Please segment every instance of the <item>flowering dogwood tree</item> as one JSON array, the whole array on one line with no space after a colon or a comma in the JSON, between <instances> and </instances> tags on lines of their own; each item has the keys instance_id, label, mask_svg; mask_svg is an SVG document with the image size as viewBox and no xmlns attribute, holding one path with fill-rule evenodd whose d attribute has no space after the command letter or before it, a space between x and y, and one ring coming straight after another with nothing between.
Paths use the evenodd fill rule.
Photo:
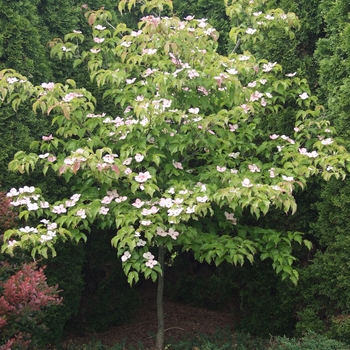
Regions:
<instances>
[{"instance_id":1,"label":"flowering dogwood tree","mask_svg":"<svg viewBox=\"0 0 350 350\"><path fill-rule=\"evenodd\" d=\"M115 103L113 112L103 110L103 102L97 101L90 91L79 87L70 78L65 84L49 82L34 87L25 77L11 70L1 71L0 94L2 103L11 103L15 109L23 100L32 99L33 109L49 115L57 129L55 134L43 136L32 145L33 153L18 152L9 167L12 171L27 172L41 166L45 175L49 168L68 181L75 178L72 196L49 204L39 189L29 186L10 190L8 194L24 219L37 220L37 225L7 230L1 251L10 253L17 247L31 250L33 256L55 254L55 242L60 239L87 240L86 234L93 223L102 229L115 228L116 234L111 243L116 247L129 283L138 282L140 272L155 281L159 276L158 303L159 331L157 337L157 348L163 348L162 300L164 252L179 246L184 250L192 250L199 261L213 262L217 265L224 261L239 265L258 256L262 259L270 258L276 272L296 283L299 275L293 267L292 242L311 246L299 232L284 232L246 224L249 214L258 218L273 206L293 215L297 208L293 193L296 187L304 187L308 177L315 175L328 179L332 176L344 178L350 155L334 136L335 131L323 117L315 97L311 96L307 83L292 72L282 73L282 67L275 62L257 61L250 51L223 56L216 53L218 33L205 19L168 17L149 15L141 18L137 32L127 28L125 24L111 25L109 12L99 10L86 13L92 29L92 47L87 51L80 52L79 44L86 38L78 29L66 35L64 42L58 42L52 50L52 55L75 60L74 65L85 65L91 77L104 92L104 99ZM243 10L252 17L251 24L233 29L232 36L235 40L264 39L261 35L271 25L287 29L296 23L295 15L272 9L267 14L260 11L262 2L240 0L228 6L228 14L234 16ZM301 109L290 117L296 119L293 135L280 135L263 127L266 115L277 117L287 98L296 100ZM141 9L149 12L167 5L171 8L171 0L145 2ZM134 5L135 1L122 0L120 10ZM156 246L159 250L158 257L154 255Z\"/></svg>"}]
</instances>

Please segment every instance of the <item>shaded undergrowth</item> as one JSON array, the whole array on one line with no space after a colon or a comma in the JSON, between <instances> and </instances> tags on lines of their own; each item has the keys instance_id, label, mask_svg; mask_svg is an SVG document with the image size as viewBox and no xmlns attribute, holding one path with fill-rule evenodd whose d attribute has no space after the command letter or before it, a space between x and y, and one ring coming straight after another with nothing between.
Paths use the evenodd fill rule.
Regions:
<instances>
[{"instance_id":1,"label":"shaded undergrowth","mask_svg":"<svg viewBox=\"0 0 350 350\"><path fill-rule=\"evenodd\" d=\"M346 344L323 336L312 332L307 333L301 338L273 337L266 339L251 336L250 334L240 332L232 333L228 330L219 330L211 335L202 334L188 335L179 341L173 342L171 338L166 341L165 350L350 350L350 346ZM136 346L128 347L125 342L120 343L110 347L104 345L99 341L91 341L90 343L81 345L72 343L64 347L57 348L57 350L139 350L149 350L140 343Z\"/></svg>"}]
</instances>

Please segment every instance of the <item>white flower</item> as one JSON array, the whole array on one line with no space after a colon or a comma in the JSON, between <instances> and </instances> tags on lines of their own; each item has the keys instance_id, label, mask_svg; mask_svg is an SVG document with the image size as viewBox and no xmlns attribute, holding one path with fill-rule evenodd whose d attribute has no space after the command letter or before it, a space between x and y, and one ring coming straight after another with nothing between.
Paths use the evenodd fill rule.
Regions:
<instances>
[{"instance_id":1,"label":"white flower","mask_svg":"<svg viewBox=\"0 0 350 350\"><path fill-rule=\"evenodd\" d=\"M95 26L95 29L99 30L103 30L107 28L99 24Z\"/></svg>"},{"instance_id":2,"label":"white flower","mask_svg":"<svg viewBox=\"0 0 350 350\"><path fill-rule=\"evenodd\" d=\"M168 216L176 216L180 215L183 210L183 208L178 208L176 209L168 209Z\"/></svg>"},{"instance_id":3,"label":"white flower","mask_svg":"<svg viewBox=\"0 0 350 350\"><path fill-rule=\"evenodd\" d=\"M154 255L149 252L145 252L143 255L144 258L150 260L154 259Z\"/></svg>"},{"instance_id":4,"label":"white flower","mask_svg":"<svg viewBox=\"0 0 350 350\"><path fill-rule=\"evenodd\" d=\"M148 220L142 220L140 223L141 225L146 226L150 226L152 223L152 221Z\"/></svg>"},{"instance_id":5,"label":"white flower","mask_svg":"<svg viewBox=\"0 0 350 350\"><path fill-rule=\"evenodd\" d=\"M292 177L290 177L282 175L283 180L288 181L289 182L294 180L294 178Z\"/></svg>"},{"instance_id":6,"label":"white flower","mask_svg":"<svg viewBox=\"0 0 350 350\"><path fill-rule=\"evenodd\" d=\"M264 72L268 72L272 70L273 68L277 63L277 62L272 63L270 62L266 63L268 64L263 64L263 70Z\"/></svg>"},{"instance_id":7,"label":"white flower","mask_svg":"<svg viewBox=\"0 0 350 350\"><path fill-rule=\"evenodd\" d=\"M131 256L130 252L127 251L126 250L121 258L122 261L124 262L128 260Z\"/></svg>"},{"instance_id":8,"label":"white flower","mask_svg":"<svg viewBox=\"0 0 350 350\"><path fill-rule=\"evenodd\" d=\"M251 187L254 185L252 184L251 184L250 180L246 178L242 181L242 186L245 187Z\"/></svg>"},{"instance_id":9,"label":"white flower","mask_svg":"<svg viewBox=\"0 0 350 350\"><path fill-rule=\"evenodd\" d=\"M234 69L235 68L231 68L226 70L229 74L234 75L238 74L238 70Z\"/></svg>"},{"instance_id":10,"label":"white flower","mask_svg":"<svg viewBox=\"0 0 350 350\"><path fill-rule=\"evenodd\" d=\"M191 206L193 207L187 207L186 210L187 215L188 214L195 213L195 211L196 205Z\"/></svg>"},{"instance_id":11,"label":"white flower","mask_svg":"<svg viewBox=\"0 0 350 350\"><path fill-rule=\"evenodd\" d=\"M99 214L104 215L106 215L108 213L109 209L109 208L102 206L99 211Z\"/></svg>"},{"instance_id":12,"label":"white flower","mask_svg":"<svg viewBox=\"0 0 350 350\"><path fill-rule=\"evenodd\" d=\"M82 218L83 219L87 218L86 217L86 214L85 209L79 209L76 214L76 216L78 216Z\"/></svg>"},{"instance_id":13,"label":"white flower","mask_svg":"<svg viewBox=\"0 0 350 350\"><path fill-rule=\"evenodd\" d=\"M248 34L252 35L253 34L256 32L256 29L250 28L248 28L245 33Z\"/></svg>"},{"instance_id":14,"label":"white flower","mask_svg":"<svg viewBox=\"0 0 350 350\"><path fill-rule=\"evenodd\" d=\"M300 97L300 98L304 100L308 98L310 96L305 92L304 92L298 96Z\"/></svg>"},{"instance_id":15,"label":"white flower","mask_svg":"<svg viewBox=\"0 0 350 350\"><path fill-rule=\"evenodd\" d=\"M173 206L173 202L172 202L171 198L161 198L159 202L159 206L163 207L170 208Z\"/></svg>"},{"instance_id":16,"label":"white flower","mask_svg":"<svg viewBox=\"0 0 350 350\"><path fill-rule=\"evenodd\" d=\"M194 114L198 114L199 112L199 108L190 108L189 107L188 112Z\"/></svg>"},{"instance_id":17,"label":"white flower","mask_svg":"<svg viewBox=\"0 0 350 350\"><path fill-rule=\"evenodd\" d=\"M230 153L228 156L236 159L240 154L240 152L236 152L234 153Z\"/></svg>"},{"instance_id":18,"label":"white flower","mask_svg":"<svg viewBox=\"0 0 350 350\"><path fill-rule=\"evenodd\" d=\"M137 162L141 162L144 158L144 156L139 153L138 152L135 156L135 161Z\"/></svg>"},{"instance_id":19,"label":"white flower","mask_svg":"<svg viewBox=\"0 0 350 350\"><path fill-rule=\"evenodd\" d=\"M322 139L321 144L325 145L329 145L333 143L333 142L332 138L328 138L323 140Z\"/></svg>"},{"instance_id":20,"label":"white flower","mask_svg":"<svg viewBox=\"0 0 350 350\"><path fill-rule=\"evenodd\" d=\"M15 245L17 242L16 240L11 240L7 242L9 243L8 244L10 247Z\"/></svg>"},{"instance_id":21,"label":"white flower","mask_svg":"<svg viewBox=\"0 0 350 350\"><path fill-rule=\"evenodd\" d=\"M141 247L146 245L147 242L141 239L140 238L136 244L137 246L141 246Z\"/></svg>"}]
</instances>

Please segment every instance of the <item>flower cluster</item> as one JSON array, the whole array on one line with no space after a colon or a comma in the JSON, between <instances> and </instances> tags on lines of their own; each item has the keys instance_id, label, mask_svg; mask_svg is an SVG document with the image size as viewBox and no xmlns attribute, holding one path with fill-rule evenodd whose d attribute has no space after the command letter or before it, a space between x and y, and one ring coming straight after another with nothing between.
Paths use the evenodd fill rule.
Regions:
<instances>
[{"instance_id":1,"label":"flower cluster","mask_svg":"<svg viewBox=\"0 0 350 350\"><path fill-rule=\"evenodd\" d=\"M147 252L143 254L143 258L145 258L147 260L145 264L147 267L152 268L158 263L157 260L154 259L154 255L153 255L149 252Z\"/></svg>"},{"instance_id":2,"label":"flower cluster","mask_svg":"<svg viewBox=\"0 0 350 350\"><path fill-rule=\"evenodd\" d=\"M157 235L164 237L169 236L173 239L176 240L178 235L179 235L179 232L175 231L175 229L171 228L170 227L169 231L164 231L166 230L160 227L157 227L156 231Z\"/></svg>"}]
</instances>

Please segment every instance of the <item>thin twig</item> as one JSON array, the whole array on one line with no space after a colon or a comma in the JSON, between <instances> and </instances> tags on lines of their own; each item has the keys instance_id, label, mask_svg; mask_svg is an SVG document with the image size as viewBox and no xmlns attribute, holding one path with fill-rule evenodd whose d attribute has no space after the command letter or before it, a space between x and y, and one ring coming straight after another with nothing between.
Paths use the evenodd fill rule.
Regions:
<instances>
[{"instance_id":1,"label":"thin twig","mask_svg":"<svg viewBox=\"0 0 350 350\"><path fill-rule=\"evenodd\" d=\"M232 51L233 54L235 51L236 51L240 44L240 40L241 41L239 37L238 40L235 46Z\"/></svg>"},{"instance_id":2,"label":"thin twig","mask_svg":"<svg viewBox=\"0 0 350 350\"><path fill-rule=\"evenodd\" d=\"M171 327L169 328L164 330L164 332L165 332L172 329L177 329L181 330L186 331L185 329L178 327Z\"/></svg>"}]
</instances>

